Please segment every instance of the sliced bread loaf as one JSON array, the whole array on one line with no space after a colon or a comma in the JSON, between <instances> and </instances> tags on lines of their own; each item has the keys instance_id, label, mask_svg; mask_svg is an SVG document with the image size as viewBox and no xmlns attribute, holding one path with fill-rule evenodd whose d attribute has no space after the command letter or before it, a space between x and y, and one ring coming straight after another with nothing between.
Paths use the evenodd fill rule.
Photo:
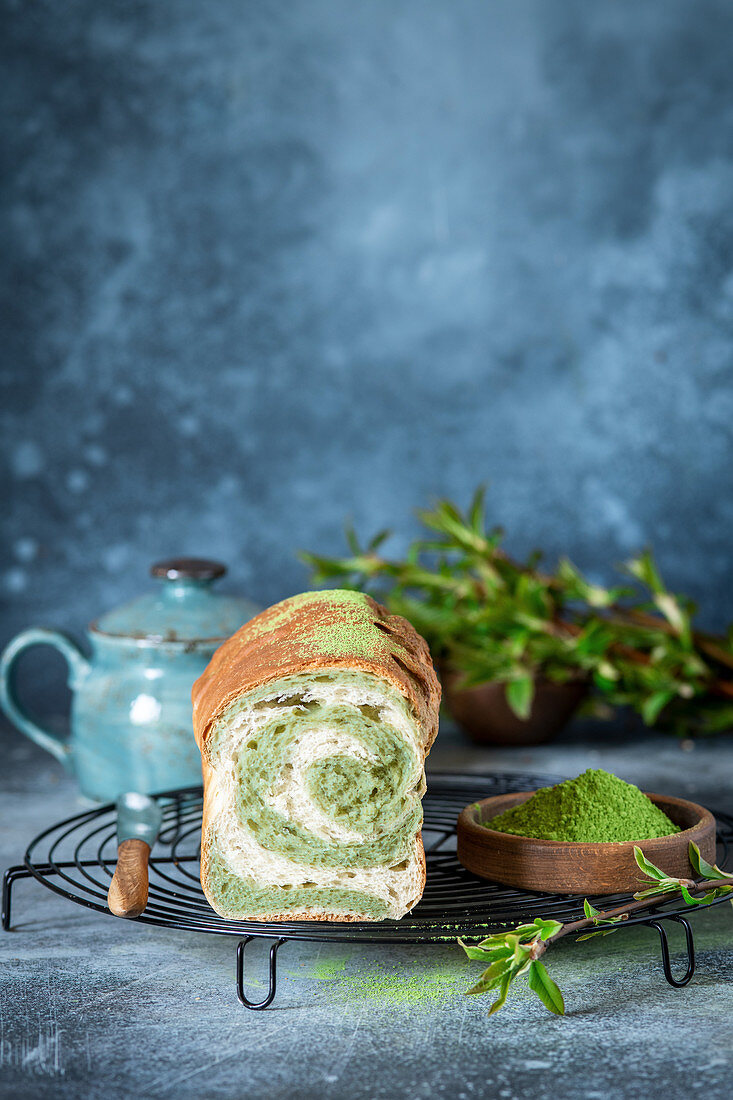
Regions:
<instances>
[{"instance_id":1,"label":"sliced bread loaf","mask_svg":"<svg viewBox=\"0 0 733 1100\"><path fill-rule=\"evenodd\" d=\"M409 623L358 592L335 590L301 594L270 608L245 625L219 648L193 689L195 733L202 757L205 790L201 856L201 884L214 910L230 919L354 921L401 917L419 901L425 882L421 799L425 790L424 760L437 732L440 691L426 644Z\"/></svg>"}]
</instances>

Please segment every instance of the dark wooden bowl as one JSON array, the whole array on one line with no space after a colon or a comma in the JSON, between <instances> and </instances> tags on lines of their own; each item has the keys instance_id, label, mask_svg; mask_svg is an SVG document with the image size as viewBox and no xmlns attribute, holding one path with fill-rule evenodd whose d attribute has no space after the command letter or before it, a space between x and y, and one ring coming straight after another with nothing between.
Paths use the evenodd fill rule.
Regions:
<instances>
[{"instance_id":1,"label":"dark wooden bowl","mask_svg":"<svg viewBox=\"0 0 733 1100\"><path fill-rule=\"evenodd\" d=\"M543 743L557 735L572 717L588 690L587 683L579 681L557 683L542 679L536 680L534 699L528 719L519 719L506 701L506 683L497 681L466 689L459 689L460 675L447 669L441 669L441 676L446 706L455 720L475 743L501 745L533 745Z\"/></svg>"},{"instance_id":2,"label":"dark wooden bowl","mask_svg":"<svg viewBox=\"0 0 733 1100\"><path fill-rule=\"evenodd\" d=\"M462 865L479 876L507 885L533 891L567 894L609 894L636 891L652 884L641 872L634 859L633 849L636 842L649 860L673 877L695 877L688 858L688 844L694 840L707 862L715 863L716 829L714 816L703 807L683 799L653 794L647 795L682 831L671 836L640 841L595 843L563 842L523 837L492 830L481 824L526 801L535 792L522 792L493 797L465 807L459 817L457 827L457 856Z\"/></svg>"}]
</instances>

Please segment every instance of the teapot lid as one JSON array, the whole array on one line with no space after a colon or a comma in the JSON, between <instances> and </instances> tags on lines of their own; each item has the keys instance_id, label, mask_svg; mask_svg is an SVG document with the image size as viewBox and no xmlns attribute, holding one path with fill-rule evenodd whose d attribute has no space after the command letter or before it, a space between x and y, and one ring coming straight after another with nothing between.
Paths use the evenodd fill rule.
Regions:
<instances>
[{"instance_id":1,"label":"teapot lid","mask_svg":"<svg viewBox=\"0 0 733 1100\"><path fill-rule=\"evenodd\" d=\"M245 598L217 593L212 588L213 583L227 572L224 564L206 559L190 558L175 558L156 563L150 568L151 575L162 582L157 591L142 595L123 605L106 613L92 623L90 629L95 633L139 641L175 643L214 642L226 639L261 609Z\"/></svg>"}]
</instances>

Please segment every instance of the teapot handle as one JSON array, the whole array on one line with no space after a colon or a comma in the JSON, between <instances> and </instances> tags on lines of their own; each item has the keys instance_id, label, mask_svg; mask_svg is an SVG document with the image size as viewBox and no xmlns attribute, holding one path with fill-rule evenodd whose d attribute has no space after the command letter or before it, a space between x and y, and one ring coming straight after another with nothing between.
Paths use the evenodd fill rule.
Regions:
<instances>
[{"instance_id":1,"label":"teapot handle","mask_svg":"<svg viewBox=\"0 0 733 1100\"><path fill-rule=\"evenodd\" d=\"M89 671L89 662L72 639L56 631L39 628L33 628L22 632L9 643L0 657L0 707L17 728L37 744L48 751L64 764L69 765L71 748L54 734L42 728L23 709L17 697L15 685L15 664L23 650L40 645L49 645L60 651L69 665L68 683L73 690Z\"/></svg>"}]
</instances>

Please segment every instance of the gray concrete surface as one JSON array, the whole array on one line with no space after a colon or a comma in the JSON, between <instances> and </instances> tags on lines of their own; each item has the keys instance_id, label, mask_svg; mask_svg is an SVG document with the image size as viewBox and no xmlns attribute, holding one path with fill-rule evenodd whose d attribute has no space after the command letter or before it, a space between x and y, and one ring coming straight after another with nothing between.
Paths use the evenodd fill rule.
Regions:
<instances>
[{"instance_id":1,"label":"gray concrete surface","mask_svg":"<svg viewBox=\"0 0 733 1100\"><path fill-rule=\"evenodd\" d=\"M271 1010L250 1014L238 1005L234 987L234 941L119 922L60 900L34 882L21 882L15 886L13 932L0 936L0 1094L9 1098L225 1097L300 1100L398 1100L421 1097L586 1100L659 1100L699 1094L714 1100L729 1098L733 1038L733 915L728 904L695 916L698 970L690 986L674 991L662 978L656 932L640 927L582 944L564 943L554 948L547 964L566 995L567 1017L552 1018L526 989L519 989L503 1012L489 1020L485 1000L461 996L477 969L458 949L286 944L280 954L281 987ZM606 766L652 790L690 794L711 805L728 806L733 744L719 738L684 752L675 741L629 733L579 726L550 746L528 750L475 750L446 726L430 759L434 768L527 770L574 774L589 764ZM0 858L4 866L18 861L28 839L42 827L85 806L57 765L25 742L10 738L4 756ZM251 996L264 988L265 947L257 944L252 955ZM670 931L676 967L681 965L682 936Z\"/></svg>"}]
</instances>

